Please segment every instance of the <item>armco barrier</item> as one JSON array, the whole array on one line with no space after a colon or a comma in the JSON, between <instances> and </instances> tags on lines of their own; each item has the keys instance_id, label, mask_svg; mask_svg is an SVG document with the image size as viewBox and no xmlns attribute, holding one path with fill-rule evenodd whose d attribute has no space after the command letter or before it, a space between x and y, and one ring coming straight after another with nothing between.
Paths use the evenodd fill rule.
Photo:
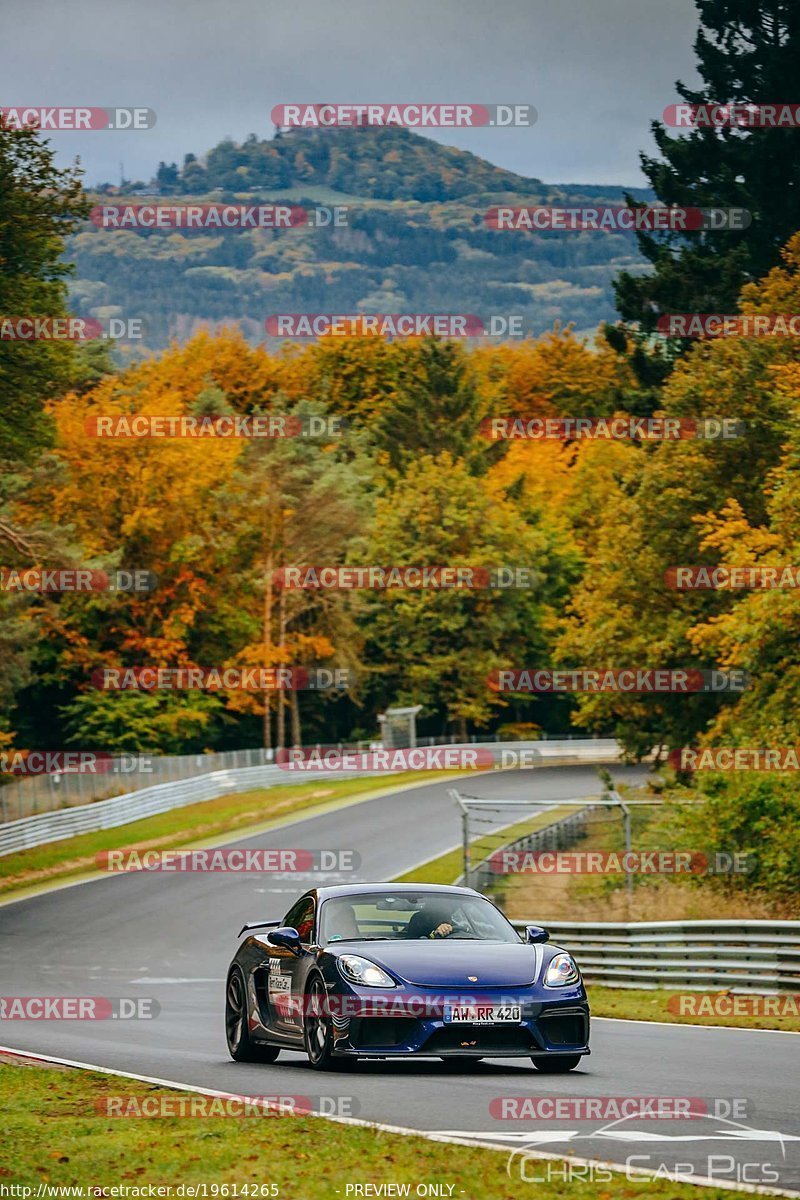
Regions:
<instances>
[{"instance_id":1,"label":"armco barrier","mask_svg":"<svg viewBox=\"0 0 800 1200\"><path fill-rule=\"evenodd\" d=\"M0 856L80 834L121 826L153 815L236 792L271 786L286 780L285 774L276 765L215 772L171 783L158 785L90 804L32 816L0 825Z\"/></svg>"},{"instance_id":2,"label":"armco barrier","mask_svg":"<svg viewBox=\"0 0 800 1200\"><path fill-rule=\"evenodd\" d=\"M512 922L521 931L527 923L544 924L554 942L571 950L587 982L622 988L671 988L691 990L721 989L743 992L800 992L800 921L738 920L699 920L620 923L547 921L537 917L528 922Z\"/></svg>"},{"instance_id":3,"label":"armco barrier","mask_svg":"<svg viewBox=\"0 0 800 1200\"><path fill-rule=\"evenodd\" d=\"M301 778L272 764L217 771L143 788L97 802L38 814L0 824L0 856L76 835L124 825L146 817L231 793L295 782L303 782ZM574 763L610 763L619 761L621 754L618 744L610 738L560 741L490 743L486 748L491 748L496 765L503 765L503 752L526 750L531 756L530 765L558 765ZM337 772L336 779L352 776L353 772ZM464 743L461 748L475 749L475 745ZM388 782L392 775L380 773Z\"/></svg>"},{"instance_id":4,"label":"armco barrier","mask_svg":"<svg viewBox=\"0 0 800 1200\"><path fill-rule=\"evenodd\" d=\"M101 772L54 773L17 779L0 785L0 821L6 822L73 806L80 806L139 790L219 771L273 765L275 751L255 748L200 754L173 756L154 756L131 754L112 759ZM549 755L561 749L565 760L580 760L581 746L590 746L600 761L616 761L619 756L617 743L610 739L574 739L570 737L532 742L502 742L494 738L461 743L454 739L417 739L417 747L440 748L447 746L478 746L502 752L512 747L533 748ZM362 752L381 746L381 742L360 742L353 745L338 745L338 750Z\"/></svg>"}]
</instances>

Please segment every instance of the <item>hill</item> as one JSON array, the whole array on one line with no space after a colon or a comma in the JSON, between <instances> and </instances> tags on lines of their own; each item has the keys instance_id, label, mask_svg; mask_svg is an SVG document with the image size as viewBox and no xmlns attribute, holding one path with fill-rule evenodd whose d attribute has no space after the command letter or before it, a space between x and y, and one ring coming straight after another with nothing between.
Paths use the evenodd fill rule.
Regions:
<instances>
[{"instance_id":1,"label":"hill","mask_svg":"<svg viewBox=\"0 0 800 1200\"><path fill-rule=\"evenodd\" d=\"M455 199L481 191L516 192L543 186L538 180L527 179L497 167L468 152L443 145L402 128L341 128L278 131L272 140L260 140L253 134L240 145L226 139L211 150L202 164L190 154L179 171L176 164L161 165L156 180L164 194L192 194L216 188L253 192L303 185L322 186L375 200L416 200L424 203Z\"/></svg>"},{"instance_id":2,"label":"hill","mask_svg":"<svg viewBox=\"0 0 800 1200\"><path fill-rule=\"evenodd\" d=\"M503 231L488 228L483 216L491 205L622 203L622 189L615 187L546 184L505 171L468 152L447 147L404 129L293 130L267 141L251 136L241 146L228 140L211 149L202 161L188 153L181 168L161 163L153 183L132 185L125 196L106 184L96 198L106 203L270 203L276 201L349 206L344 227L202 231L100 229L88 224L70 240L68 255L78 264L71 300L79 315L144 317L147 349L159 349L175 338L183 340L202 324L239 323L250 340L263 340L265 317L281 312L471 312L486 319L493 314L520 315L525 333L540 335L557 321L574 323L578 331L590 333L602 319L615 319L610 280L621 268L636 268L640 261L633 238L628 234Z\"/></svg>"}]
</instances>

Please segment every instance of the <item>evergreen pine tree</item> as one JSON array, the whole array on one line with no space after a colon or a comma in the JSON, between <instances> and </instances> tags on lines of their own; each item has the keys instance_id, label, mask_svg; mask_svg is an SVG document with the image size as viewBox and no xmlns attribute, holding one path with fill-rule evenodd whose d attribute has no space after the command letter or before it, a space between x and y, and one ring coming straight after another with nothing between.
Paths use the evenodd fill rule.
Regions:
<instances>
[{"instance_id":1,"label":"evergreen pine tree","mask_svg":"<svg viewBox=\"0 0 800 1200\"><path fill-rule=\"evenodd\" d=\"M652 330L660 313L736 311L741 285L760 277L780 262L780 249L800 226L800 158L796 149L800 130L789 128L697 128L678 136L658 120L651 127L661 158L641 154L642 167L658 197L664 204L698 207L741 207L752 213L752 224L744 230L636 234L640 250L656 270L646 275L622 273L615 284L617 306L624 320L639 322L644 330ZM800 100L800 4L795 0L696 0L701 22L695 45L703 85L698 91L677 83L680 97L689 104L789 104Z\"/></svg>"}]
</instances>

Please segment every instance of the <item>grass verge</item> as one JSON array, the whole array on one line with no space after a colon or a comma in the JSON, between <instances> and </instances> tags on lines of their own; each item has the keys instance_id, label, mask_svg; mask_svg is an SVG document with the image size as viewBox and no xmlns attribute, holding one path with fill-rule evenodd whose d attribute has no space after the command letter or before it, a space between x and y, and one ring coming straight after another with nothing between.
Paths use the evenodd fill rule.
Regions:
<instances>
[{"instance_id":1,"label":"grass verge","mask_svg":"<svg viewBox=\"0 0 800 1200\"><path fill-rule=\"evenodd\" d=\"M392 776L391 782L378 781L375 777L281 785L240 794L232 794L163 813L115 828L81 835L0 857L0 897L19 890L82 875L95 870L95 856L102 851L135 846L139 849L168 849L212 840L228 833L258 831L258 826L273 821L281 821L315 808L343 803L407 786L442 779L443 772L405 772Z\"/></svg>"},{"instance_id":2,"label":"grass verge","mask_svg":"<svg viewBox=\"0 0 800 1200\"><path fill-rule=\"evenodd\" d=\"M765 1029L800 1032L800 997L791 995L780 997L733 995L723 991L711 991L691 994L664 989L646 990L586 985L592 1016L711 1026L730 1026L746 1029ZM689 1011L684 1014L672 1011L668 1006L670 998L678 995L689 996ZM754 999L769 1010L765 1013L758 1015L735 1011L736 1007L746 1008ZM726 1010L730 1007L733 1011L724 1011L713 1015L703 1012L703 1007L717 1004ZM699 1006L699 1011L691 1011L693 1001Z\"/></svg>"},{"instance_id":3,"label":"grass verge","mask_svg":"<svg viewBox=\"0 0 800 1200\"><path fill-rule=\"evenodd\" d=\"M792 917L793 913L743 886L734 886L735 878L694 875L634 875L632 892L627 891L625 875L613 872L580 874L531 871L499 878L496 891L504 911L513 919L525 919L534 913L545 914L548 919L576 919L601 921L703 920ZM618 810L594 811L575 850L623 853L625 848L622 815ZM669 805L659 808L632 808L632 850L705 849L697 846L674 846L662 827ZM624 789L626 800L652 798L646 789Z\"/></svg>"},{"instance_id":4,"label":"grass verge","mask_svg":"<svg viewBox=\"0 0 800 1200\"><path fill-rule=\"evenodd\" d=\"M293 1200L344 1200L347 1184L409 1184L412 1196L418 1184L452 1184L451 1195L462 1200L513 1200L520 1195L521 1180L506 1173L507 1152L452 1145L309 1117L281 1116L243 1118L164 1117L123 1119L100 1114L108 1097L171 1103L191 1101L192 1094L92 1072L0 1058L0 1098L5 1134L0 1175L6 1185L30 1186L34 1197L40 1185L82 1187L84 1197L109 1195L111 1187L147 1188L147 1184L171 1187L206 1185L207 1195L273 1195ZM615 1176L603 1185L603 1200L697 1200L698 1192L692 1185ZM544 1200L562 1196L582 1200L597 1197L597 1182L576 1180L537 1185L536 1195ZM729 1200L742 1192L703 1188L702 1200ZM564 1163L549 1164L555 1181ZM211 1187L229 1183L231 1190L213 1192ZM548 1164L540 1163L535 1173L543 1174ZM244 1184L259 1190L240 1191Z\"/></svg>"}]
</instances>

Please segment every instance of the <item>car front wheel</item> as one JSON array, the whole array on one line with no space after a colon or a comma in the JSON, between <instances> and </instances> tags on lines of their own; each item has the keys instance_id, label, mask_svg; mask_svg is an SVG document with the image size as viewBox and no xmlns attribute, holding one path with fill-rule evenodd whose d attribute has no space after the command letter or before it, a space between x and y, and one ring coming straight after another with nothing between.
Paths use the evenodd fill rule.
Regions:
<instances>
[{"instance_id":1,"label":"car front wheel","mask_svg":"<svg viewBox=\"0 0 800 1200\"><path fill-rule=\"evenodd\" d=\"M535 1068L539 1071L545 1073L564 1073L573 1069L579 1064L581 1055L554 1055L551 1057L533 1057L532 1062Z\"/></svg>"},{"instance_id":2,"label":"car front wheel","mask_svg":"<svg viewBox=\"0 0 800 1200\"><path fill-rule=\"evenodd\" d=\"M333 1056L332 1052L333 1040L332 1025L327 1003L327 993L321 977L313 977L309 984L304 1022L304 1039L306 1050L311 1066L319 1070L329 1070L333 1065Z\"/></svg>"}]
</instances>

